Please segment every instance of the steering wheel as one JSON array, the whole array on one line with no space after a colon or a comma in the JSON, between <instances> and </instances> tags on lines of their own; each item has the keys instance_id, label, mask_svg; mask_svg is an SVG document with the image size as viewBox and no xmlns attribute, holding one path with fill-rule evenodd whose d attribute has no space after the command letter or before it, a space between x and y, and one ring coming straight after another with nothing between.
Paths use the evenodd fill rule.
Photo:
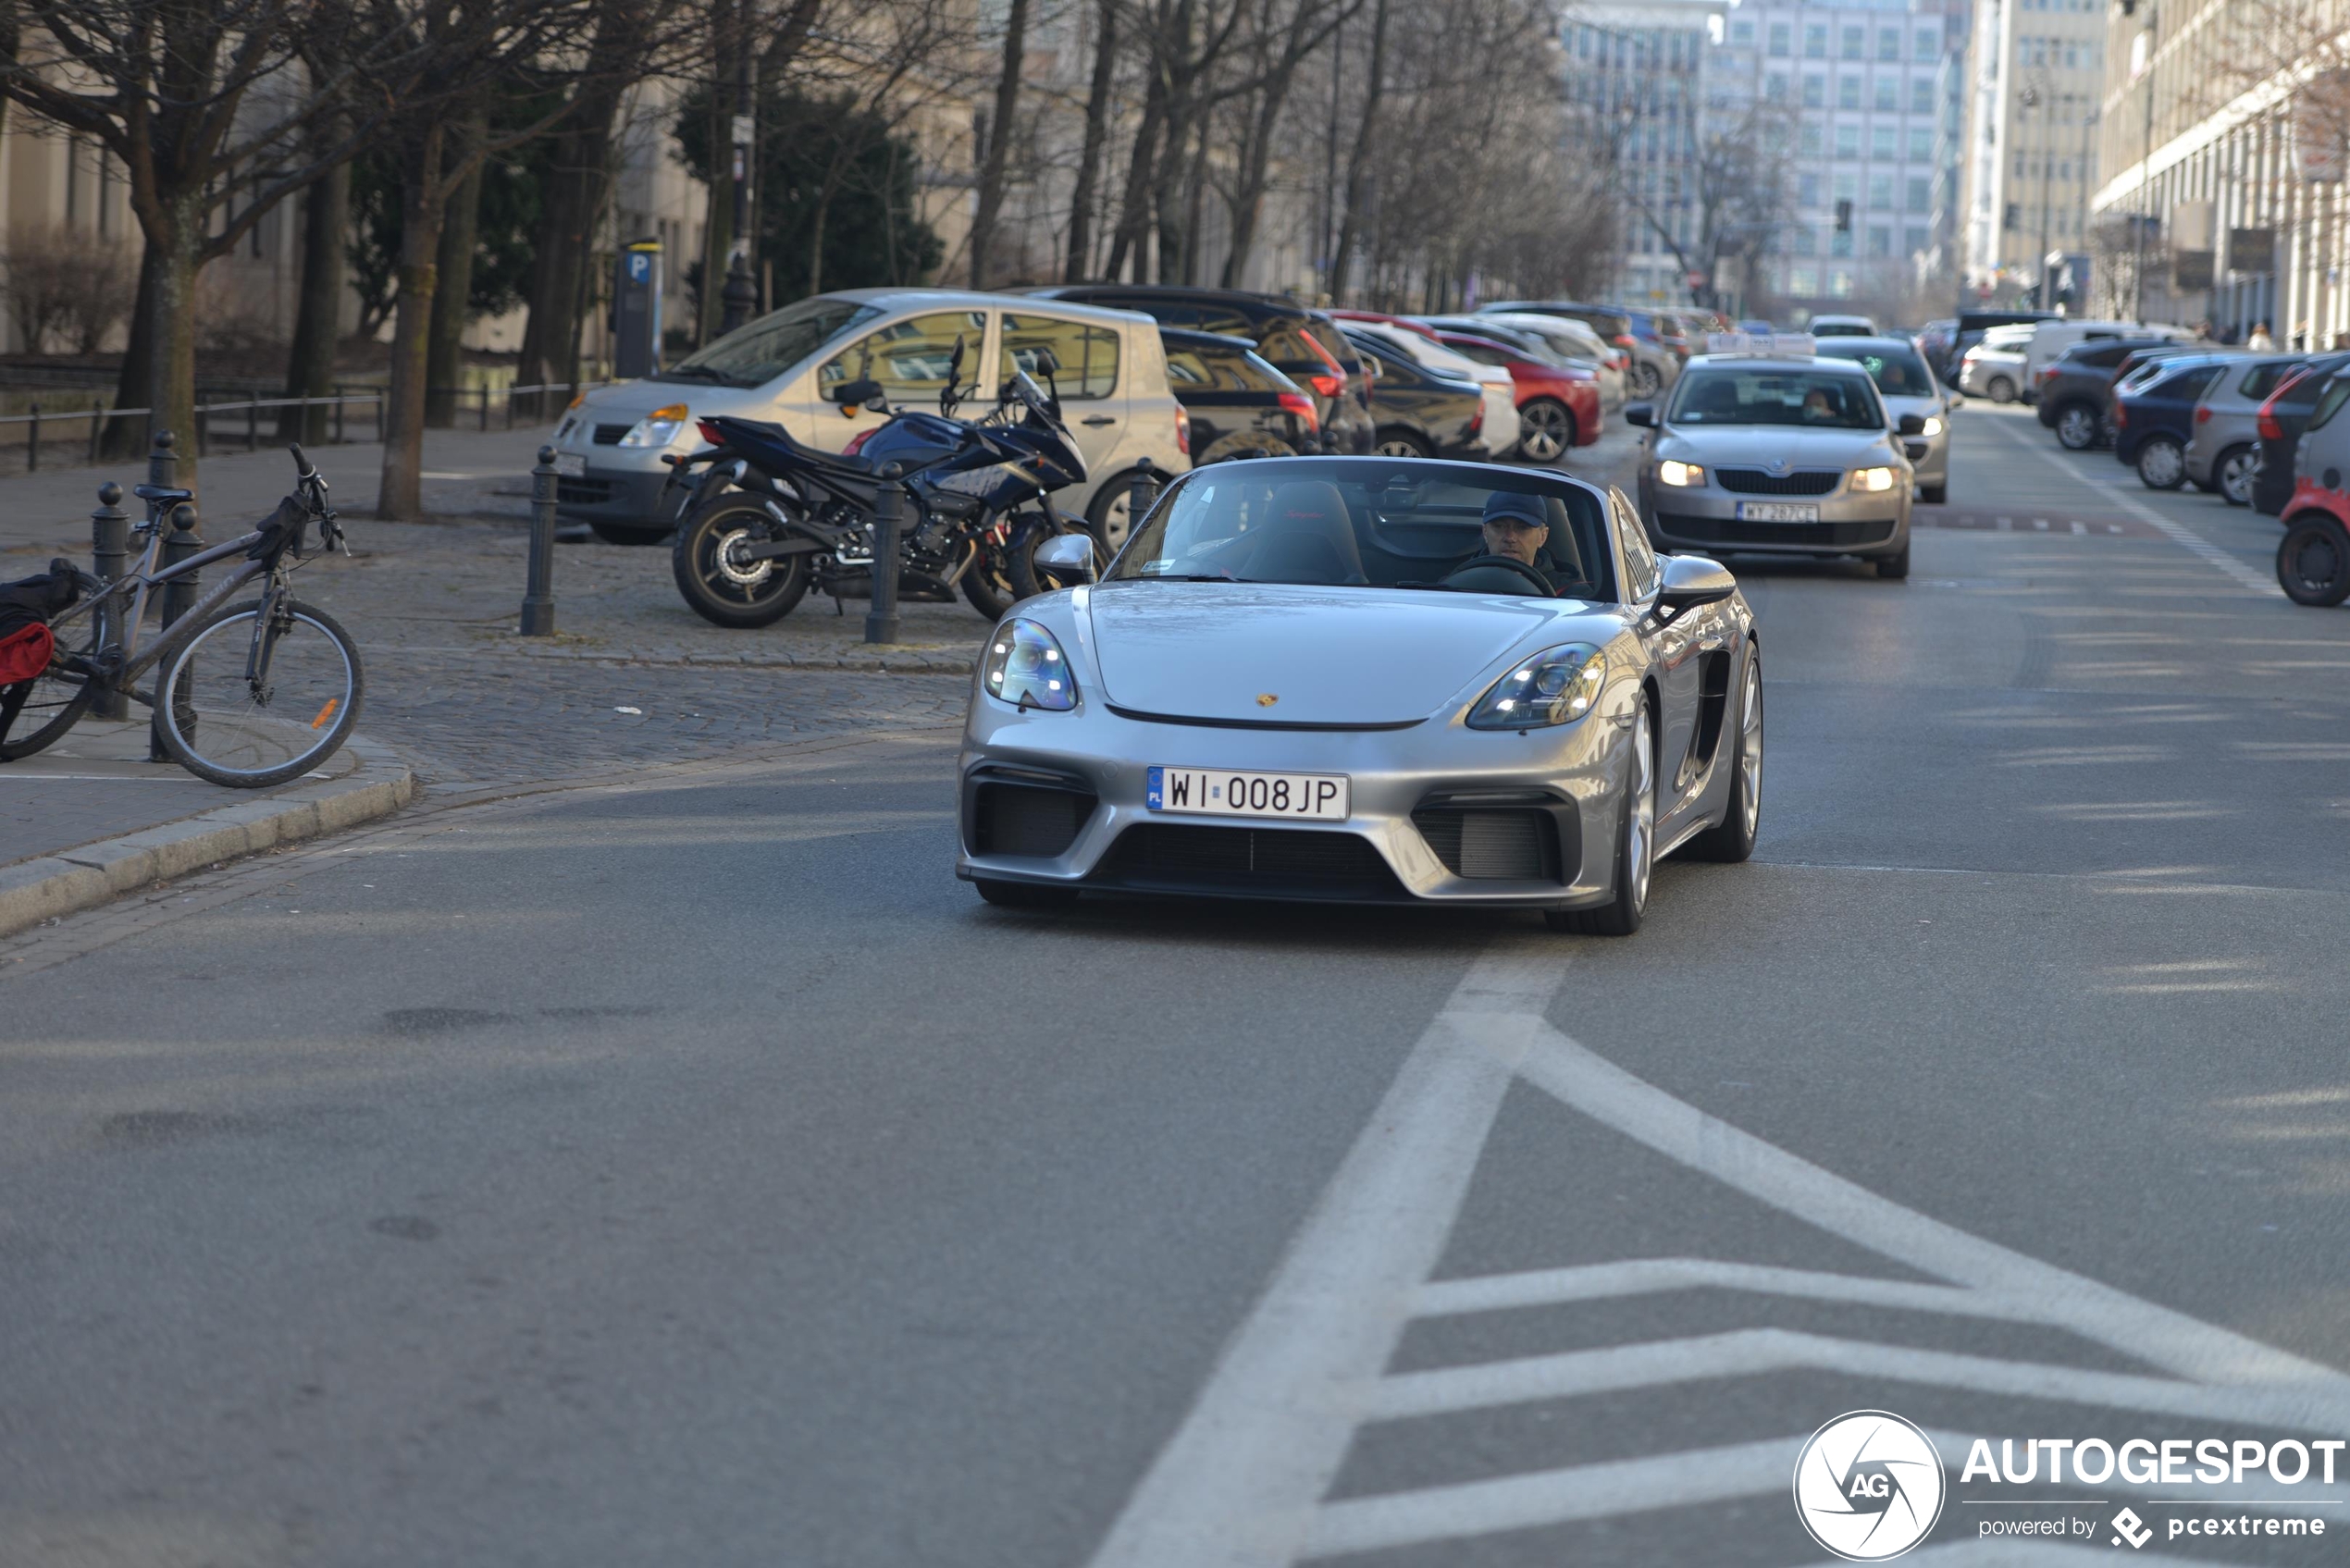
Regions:
<instances>
[{"instance_id":1,"label":"steering wheel","mask_svg":"<svg viewBox=\"0 0 2350 1568\"><path fill-rule=\"evenodd\" d=\"M1480 554L1462 562L1452 570L1442 581L1442 586L1452 586L1453 579L1473 570L1482 568L1502 568L1515 574L1532 585L1540 597L1554 597L1555 590L1547 579L1534 567L1514 558L1491 554Z\"/></svg>"}]
</instances>

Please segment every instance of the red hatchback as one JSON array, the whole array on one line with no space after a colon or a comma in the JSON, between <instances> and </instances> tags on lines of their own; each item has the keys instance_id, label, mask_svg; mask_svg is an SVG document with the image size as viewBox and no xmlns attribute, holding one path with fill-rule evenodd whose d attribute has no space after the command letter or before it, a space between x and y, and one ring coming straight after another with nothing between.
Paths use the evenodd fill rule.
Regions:
<instances>
[{"instance_id":1,"label":"red hatchback","mask_svg":"<svg viewBox=\"0 0 2350 1568\"><path fill-rule=\"evenodd\" d=\"M1599 387L1593 372L1532 359L1523 351L1496 339L1438 327L1434 334L1441 344L1478 362L1507 369L1512 376L1521 426L1519 454L1535 463L1552 463L1570 447L1593 444L1600 439L1602 429Z\"/></svg>"}]
</instances>

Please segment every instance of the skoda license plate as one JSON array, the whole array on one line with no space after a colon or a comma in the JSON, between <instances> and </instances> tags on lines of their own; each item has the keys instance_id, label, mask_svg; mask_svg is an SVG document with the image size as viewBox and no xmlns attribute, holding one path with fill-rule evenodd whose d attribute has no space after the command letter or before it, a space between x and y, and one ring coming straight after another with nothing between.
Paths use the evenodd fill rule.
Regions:
<instances>
[{"instance_id":1,"label":"skoda license plate","mask_svg":"<svg viewBox=\"0 0 2350 1568\"><path fill-rule=\"evenodd\" d=\"M1739 501L1736 507L1737 519L1740 521L1768 523L1817 523L1820 519L1820 508L1817 502L1769 502Z\"/></svg>"},{"instance_id":2,"label":"skoda license plate","mask_svg":"<svg viewBox=\"0 0 2350 1568\"><path fill-rule=\"evenodd\" d=\"M1276 773L1153 766L1148 769L1146 805L1154 812L1340 821L1350 815L1350 782L1348 776Z\"/></svg>"}]
</instances>

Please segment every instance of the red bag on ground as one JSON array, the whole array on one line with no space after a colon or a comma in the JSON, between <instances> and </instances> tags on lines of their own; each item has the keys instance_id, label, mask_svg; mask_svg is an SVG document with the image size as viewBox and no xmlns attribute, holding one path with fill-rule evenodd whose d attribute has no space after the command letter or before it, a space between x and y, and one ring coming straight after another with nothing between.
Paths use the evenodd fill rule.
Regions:
<instances>
[{"instance_id":1,"label":"red bag on ground","mask_svg":"<svg viewBox=\"0 0 2350 1568\"><path fill-rule=\"evenodd\" d=\"M37 622L0 636L0 687L36 679L49 668L55 647L54 636L47 623Z\"/></svg>"}]
</instances>

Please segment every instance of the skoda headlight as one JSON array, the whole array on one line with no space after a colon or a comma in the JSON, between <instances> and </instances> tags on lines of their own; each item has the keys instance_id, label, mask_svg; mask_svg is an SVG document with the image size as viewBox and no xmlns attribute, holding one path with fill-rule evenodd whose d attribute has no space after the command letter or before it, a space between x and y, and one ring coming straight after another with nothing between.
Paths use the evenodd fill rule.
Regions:
<instances>
[{"instance_id":1,"label":"skoda headlight","mask_svg":"<svg viewBox=\"0 0 2350 1568\"><path fill-rule=\"evenodd\" d=\"M1668 487L1688 488L1703 486L1707 477L1703 466L1675 460L1664 460L1659 463L1658 475L1660 482Z\"/></svg>"},{"instance_id":2,"label":"skoda headlight","mask_svg":"<svg viewBox=\"0 0 2350 1568\"><path fill-rule=\"evenodd\" d=\"M1945 422L1940 415L1926 415L1921 436L1929 438L1941 435L1945 428Z\"/></svg>"},{"instance_id":3,"label":"skoda headlight","mask_svg":"<svg viewBox=\"0 0 2350 1568\"><path fill-rule=\"evenodd\" d=\"M1889 466L1878 466L1852 471L1851 487L1854 492L1881 493L1892 490L1896 484L1896 472Z\"/></svg>"},{"instance_id":4,"label":"skoda headlight","mask_svg":"<svg viewBox=\"0 0 2350 1568\"><path fill-rule=\"evenodd\" d=\"M983 667L983 684L989 695L1024 710L1034 709L1063 712L1075 707L1076 688L1069 662L1053 635L1042 625L1028 619L1015 619L1000 625L991 641Z\"/></svg>"},{"instance_id":5,"label":"skoda headlight","mask_svg":"<svg viewBox=\"0 0 2350 1568\"><path fill-rule=\"evenodd\" d=\"M675 404L656 410L630 428L617 444L624 448L665 448L673 442L688 419L688 405Z\"/></svg>"},{"instance_id":6,"label":"skoda headlight","mask_svg":"<svg viewBox=\"0 0 2350 1568\"><path fill-rule=\"evenodd\" d=\"M1607 674L1603 653L1591 644L1576 643L1553 648L1519 662L1479 700L1467 719L1468 727L1488 730L1522 729L1565 724L1582 718L1596 704Z\"/></svg>"}]
</instances>

